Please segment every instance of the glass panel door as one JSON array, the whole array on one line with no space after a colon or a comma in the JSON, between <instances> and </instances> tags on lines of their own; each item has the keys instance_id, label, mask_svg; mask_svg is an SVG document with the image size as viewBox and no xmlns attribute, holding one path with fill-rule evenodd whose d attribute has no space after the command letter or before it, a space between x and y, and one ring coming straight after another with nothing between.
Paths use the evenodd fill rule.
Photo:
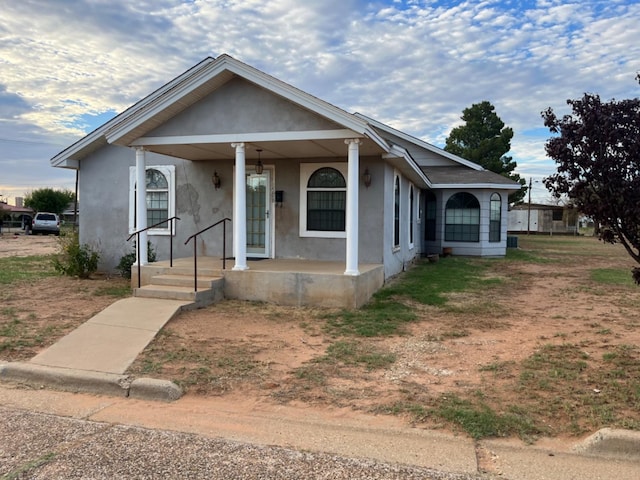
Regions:
<instances>
[{"instance_id":1,"label":"glass panel door","mask_svg":"<svg viewBox=\"0 0 640 480\"><path fill-rule=\"evenodd\" d=\"M247 255L251 257L270 258L270 173L266 168L261 175L251 172L247 173L246 188L246 210L247 232Z\"/></svg>"}]
</instances>

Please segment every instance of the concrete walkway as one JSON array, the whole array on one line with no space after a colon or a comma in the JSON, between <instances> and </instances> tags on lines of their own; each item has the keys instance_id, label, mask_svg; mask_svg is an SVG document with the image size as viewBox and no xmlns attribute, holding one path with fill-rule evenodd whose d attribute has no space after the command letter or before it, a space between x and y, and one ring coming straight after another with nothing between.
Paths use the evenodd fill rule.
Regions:
<instances>
[{"instance_id":1,"label":"concrete walkway","mask_svg":"<svg viewBox=\"0 0 640 480\"><path fill-rule=\"evenodd\" d=\"M180 311L188 302L131 297L117 301L29 361L33 364L54 367L118 374L123 374L164 325Z\"/></svg>"},{"instance_id":2,"label":"concrete walkway","mask_svg":"<svg viewBox=\"0 0 640 480\"><path fill-rule=\"evenodd\" d=\"M181 396L181 390L171 382L144 378L132 380L124 373L167 322L191 302L130 297L114 303L26 363L17 362L0 365L0 379L33 385L45 386L75 392L86 392L162 400L173 400Z\"/></svg>"}]
</instances>

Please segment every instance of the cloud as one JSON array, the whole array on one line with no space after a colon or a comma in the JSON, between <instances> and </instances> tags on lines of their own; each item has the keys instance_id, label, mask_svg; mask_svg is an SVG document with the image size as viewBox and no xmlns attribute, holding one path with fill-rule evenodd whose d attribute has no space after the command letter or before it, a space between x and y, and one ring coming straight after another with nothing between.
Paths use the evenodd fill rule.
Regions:
<instances>
[{"instance_id":1,"label":"cloud","mask_svg":"<svg viewBox=\"0 0 640 480\"><path fill-rule=\"evenodd\" d=\"M358 111L440 146L452 128L460 123L461 110L483 100L490 100L505 123L515 129L512 155L524 171L550 173L554 166L544 158L543 135L527 133L543 126L539 112L550 106L562 112L567 98L579 98L584 91L597 92L604 98L638 96L634 78L640 51L639 37L640 7L636 2L616 0L437 1L433 0L269 0L142 0L134 3L123 0L37 0L5 3L0 13L0 103L3 113L0 135L40 135L70 142L96 127L95 123L125 109L205 57L228 53L278 78L349 111Z\"/></svg>"}]
</instances>

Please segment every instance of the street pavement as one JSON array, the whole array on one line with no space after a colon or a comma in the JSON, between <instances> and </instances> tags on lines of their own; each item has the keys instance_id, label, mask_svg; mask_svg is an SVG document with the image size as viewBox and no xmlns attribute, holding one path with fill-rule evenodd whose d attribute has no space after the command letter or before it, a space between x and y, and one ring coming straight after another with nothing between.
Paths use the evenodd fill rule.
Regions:
<instances>
[{"instance_id":1,"label":"street pavement","mask_svg":"<svg viewBox=\"0 0 640 480\"><path fill-rule=\"evenodd\" d=\"M566 449L553 449L497 440L476 443L466 437L402 426L397 419L364 415L344 415L339 410L320 418L303 408L271 406L240 401L235 405L222 400L185 397L172 403L24 388L6 383L0 385L0 479L108 479L116 478L139 479L175 478L204 479L422 479L475 480L480 479L637 480L640 476L640 457L632 455L623 458L578 454Z\"/></svg>"}]
</instances>

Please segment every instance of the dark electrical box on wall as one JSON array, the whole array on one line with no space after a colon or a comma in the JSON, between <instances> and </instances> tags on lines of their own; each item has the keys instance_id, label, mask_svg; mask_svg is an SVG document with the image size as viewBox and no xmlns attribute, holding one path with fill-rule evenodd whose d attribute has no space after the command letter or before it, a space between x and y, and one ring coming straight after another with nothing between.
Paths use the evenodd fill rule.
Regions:
<instances>
[{"instance_id":1,"label":"dark electrical box on wall","mask_svg":"<svg viewBox=\"0 0 640 480\"><path fill-rule=\"evenodd\" d=\"M276 191L275 192L275 203L280 204L282 204L283 203L284 191L280 190Z\"/></svg>"}]
</instances>

